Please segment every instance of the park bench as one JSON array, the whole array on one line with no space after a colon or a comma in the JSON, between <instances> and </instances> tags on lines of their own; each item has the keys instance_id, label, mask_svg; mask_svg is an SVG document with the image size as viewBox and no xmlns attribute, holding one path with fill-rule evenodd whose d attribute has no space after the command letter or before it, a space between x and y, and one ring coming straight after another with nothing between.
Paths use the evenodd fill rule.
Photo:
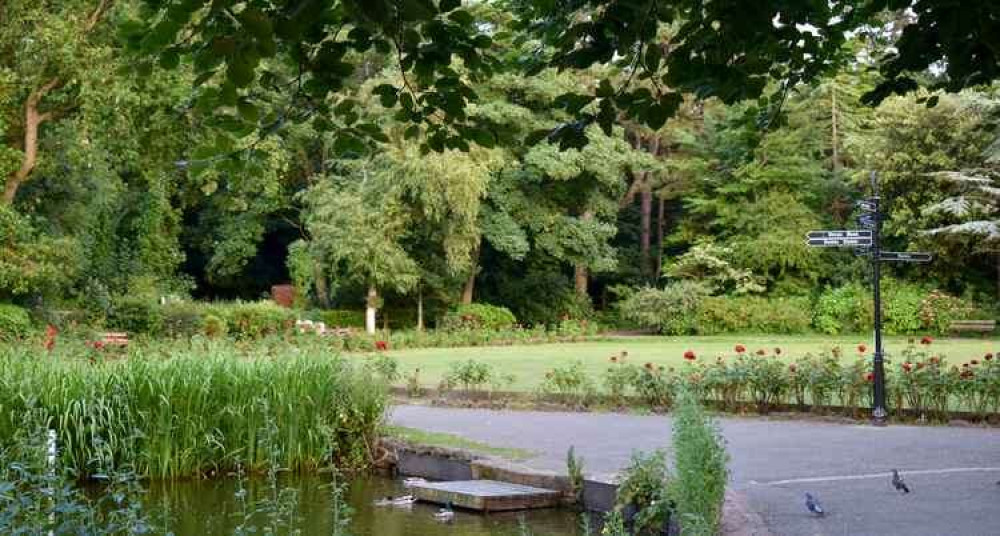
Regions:
<instances>
[{"instance_id":1,"label":"park bench","mask_svg":"<svg viewBox=\"0 0 1000 536\"><path fill-rule=\"evenodd\" d=\"M102 334L102 343L106 346L112 346L123 347L129 344L128 334L124 332L106 332Z\"/></svg>"},{"instance_id":2,"label":"park bench","mask_svg":"<svg viewBox=\"0 0 1000 536\"><path fill-rule=\"evenodd\" d=\"M950 324L949 329L952 332L972 332L981 333L985 336L991 333L995 330L996 324L996 320L962 320L958 321L954 321Z\"/></svg>"}]
</instances>

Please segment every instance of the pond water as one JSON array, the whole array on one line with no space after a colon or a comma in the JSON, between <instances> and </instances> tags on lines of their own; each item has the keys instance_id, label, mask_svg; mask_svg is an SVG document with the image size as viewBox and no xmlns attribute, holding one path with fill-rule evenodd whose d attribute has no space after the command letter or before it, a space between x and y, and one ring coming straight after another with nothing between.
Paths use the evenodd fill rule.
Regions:
<instances>
[{"instance_id":1,"label":"pond water","mask_svg":"<svg viewBox=\"0 0 1000 536\"><path fill-rule=\"evenodd\" d=\"M570 510L550 509L486 515L458 510L453 522L445 524L432 518L439 506L427 504L417 504L407 508L373 506L377 498L407 494L400 482L383 477L368 476L354 480L349 487L348 502L354 510L349 532L354 536L515 536L519 534L519 526L522 516L533 536L578 536L579 516ZM149 486L147 500L149 506L166 514L168 527L177 536L200 535L232 535L240 523L240 502L235 498L239 488L236 479L216 479L212 480L154 483ZM290 476L282 478L279 486L294 489L297 496L297 526L303 536L332 535L330 481L322 476ZM248 481L245 486L250 498L259 498L270 492L265 481ZM265 519L262 515L253 519L256 525L263 527Z\"/></svg>"}]
</instances>

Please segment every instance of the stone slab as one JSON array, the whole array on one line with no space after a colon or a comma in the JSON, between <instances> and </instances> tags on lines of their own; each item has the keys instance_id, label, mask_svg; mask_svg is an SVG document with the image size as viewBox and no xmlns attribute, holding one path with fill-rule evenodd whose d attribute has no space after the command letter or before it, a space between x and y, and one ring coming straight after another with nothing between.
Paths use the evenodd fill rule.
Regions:
<instances>
[{"instance_id":1,"label":"stone slab","mask_svg":"<svg viewBox=\"0 0 1000 536\"><path fill-rule=\"evenodd\" d=\"M434 480L469 480L474 477L469 462L464 460L447 458L438 456L401 451L398 455L397 469L400 475L419 477Z\"/></svg>"},{"instance_id":2,"label":"stone slab","mask_svg":"<svg viewBox=\"0 0 1000 536\"><path fill-rule=\"evenodd\" d=\"M486 512L493 512L553 507L561 503L561 493L553 490L490 480L465 480L457 481L419 484L411 487L412 493L418 500L440 504L450 503L455 507Z\"/></svg>"}]
</instances>

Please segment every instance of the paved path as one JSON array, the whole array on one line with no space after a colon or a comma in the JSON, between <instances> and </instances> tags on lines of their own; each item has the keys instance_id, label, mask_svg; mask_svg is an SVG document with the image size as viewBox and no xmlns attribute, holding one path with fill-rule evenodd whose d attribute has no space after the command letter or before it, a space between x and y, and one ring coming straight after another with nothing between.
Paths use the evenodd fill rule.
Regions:
<instances>
[{"instance_id":1,"label":"paved path","mask_svg":"<svg viewBox=\"0 0 1000 536\"><path fill-rule=\"evenodd\" d=\"M869 426L727 417L720 422L731 458L731 489L748 497L750 508L760 514L775 536L849 535L854 536L999 536L1000 528L1000 429L900 426L877 428ZM524 448L537 452L537 456L523 463L531 467L565 472L565 454L571 444L584 459L588 476L609 476L627 465L631 453L670 446L670 417L590 413L522 412L401 406L394 408L391 419L394 424L459 435L496 446ZM818 495L829 514L820 520L805 514L802 497L806 490ZM904 496L890 488L888 470L898 467L914 492Z\"/></svg>"}]
</instances>

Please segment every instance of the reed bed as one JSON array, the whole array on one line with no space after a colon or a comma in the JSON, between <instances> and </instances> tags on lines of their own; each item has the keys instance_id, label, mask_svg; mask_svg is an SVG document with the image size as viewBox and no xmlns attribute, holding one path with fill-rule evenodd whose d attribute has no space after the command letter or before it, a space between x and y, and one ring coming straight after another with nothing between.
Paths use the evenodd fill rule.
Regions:
<instances>
[{"instance_id":1,"label":"reed bed","mask_svg":"<svg viewBox=\"0 0 1000 536\"><path fill-rule=\"evenodd\" d=\"M363 466L371 457L370 447L387 408L386 386L367 367L355 365L319 346L270 341L256 345L197 339L182 342L135 344L125 354L96 351L79 342L63 344L52 354L33 346L0 346L0 445L9 444L23 429L28 411L41 410L57 434L62 464L84 477L94 471L93 461L111 455L117 464L128 464L144 477L170 479L225 473L239 464L251 471L265 470L272 455L263 446L262 436L270 419L277 425L276 439L282 468L307 471L333 462L345 469Z\"/></svg>"}]
</instances>

